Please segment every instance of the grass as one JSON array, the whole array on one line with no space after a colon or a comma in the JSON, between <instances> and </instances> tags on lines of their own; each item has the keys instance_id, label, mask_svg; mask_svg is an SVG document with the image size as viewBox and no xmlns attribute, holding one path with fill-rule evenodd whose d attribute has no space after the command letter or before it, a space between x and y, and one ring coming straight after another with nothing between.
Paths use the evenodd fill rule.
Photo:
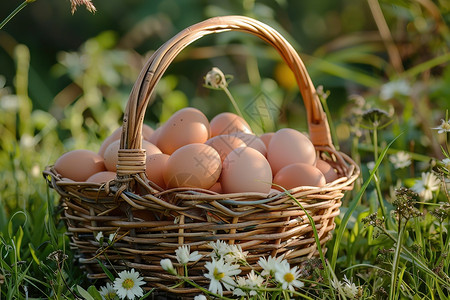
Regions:
<instances>
[{"instance_id":1,"label":"grass","mask_svg":"<svg viewBox=\"0 0 450 300\"><path fill-rule=\"evenodd\" d=\"M409 36L410 55L404 71L383 73L384 82L379 75L383 68L377 69L378 61L388 64L377 52L379 48L351 46L329 53L318 52L318 57L309 59L311 74L323 71L364 87L359 95L351 95L339 109L332 108L333 92L322 99L332 128L334 142L361 165L362 173L353 190L345 195L333 239L327 243L327 252L310 261L302 271L305 286L297 291L296 297L310 299L450 299L450 231L449 162L449 132L432 129L448 121L448 106L450 78L449 54L442 52L449 40L448 25L441 23L447 30L441 28L433 43L424 46ZM61 92L74 101L58 108L59 115L36 109L28 94L30 54L26 45L16 45L13 59L16 66L16 79L13 87L0 86L0 210L0 299L26 299L30 298L71 299L78 297L100 299L99 286L86 278L77 264L63 223L56 193L46 186L40 172L66 150L80 148L96 150L103 139L118 125L130 86L139 70L123 61L136 55L131 51L118 50L114 33L106 32L87 41L78 51L61 55L54 71L69 77L72 83ZM214 106L196 96L188 103L190 96L177 90L182 86L195 90L195 84L188 86L182 74L180 80L171 75L161 80L153 110L156 118L149 121L156 124L159 110L168 115L181 106L194 103L208 111L214 111ZM272 88L270 94L280 98L280 109L302 111L288 100L293 98L292 91L284 91L279 80L261 77L261 81ZM233 84L227 86L240 107L245 107L250 84ZM288 292L278 289L266 289L253 299L282 298ZM429 15L403 3L399 9L429 21ZM352 58L374 70L373 74L348 65ZM278 126L295 124L297 116L286 114ZM428 178L423 189L429 193L420 193L420 182ZM72 94L74 85L82 91L81 96ZM116 275L105 269L111 280ZM409 86L406 90L401 87L402 82ZM427 60L419 55L425 51ZM390 18L399 17L392 11ZM440 179L435 185L432 178ZM273 58L269 52L267 58Z\"/></svg>"}]
</instances>

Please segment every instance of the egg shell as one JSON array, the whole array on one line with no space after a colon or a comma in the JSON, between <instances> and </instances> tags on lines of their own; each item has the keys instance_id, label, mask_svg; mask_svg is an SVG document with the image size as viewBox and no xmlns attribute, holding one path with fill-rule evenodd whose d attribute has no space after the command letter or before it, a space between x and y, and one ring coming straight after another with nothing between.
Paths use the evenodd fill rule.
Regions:
<instances>
[{"instance_id":1,"label":"egg shell","mask_svg":"<svg viewBox=\"0 0 450 300\"><path fill-rule=\"evenodd\" d=\"M295 163L305 163L310 165L314 165L316 160L316 152L314 146L307 136L296 130L289 128L284 128L277 131L273 136L269 144L267 152L267 158L272 168L272 171L275 175L281 169L286 166Z\"/></svg>"},{"instance_id":2,"label":"egg shell","mask_svg":"<svg viewBox=\"0 0 450 300\"><path fill-rule=\"evenodd\" d=\"M224 193L256 192L261 193L268 194L271 188L272 176L270 165L264 156L258 151L250 147L236 148L227 156L223 162L222 172L220 182Z\"/></svg>"},{"instance_id":3,"label":"egg shell","mask_svg":"<svg viewBox=\"0 0 450 300\"><path fill-rule=\"evenodd\" d=\"M155 130L148 125L144 124L143 123L142 132L142 136L144 140L149 141L150 137L153 135L154 131Z\"/></svg>"},{"instance_id":4,"label":"egg shell","mask_svg":"<svg viewBox=\"0 0 450 300\"><path fill-rule=\"evenodd\" d=\"M220 156L222 161L223 161L230 152L235 149L241 147L245 147L246 143L239 138L240 137L229 135L220 135L211 138L207 141L204 143L212 147L218 152Z\"/></svg>"},{"instance_id":5,"label":"egg shell","mask_svg":"<svg viewBox=\"0 0 450 300\"><path fill-rule=\"evenodd\" d=\"M118 128L110 135L103 141L99 149L98 154L102 156L103 157L107 147L113 142L117 140L120 140L122 131L122 126ZM142 132L143 139L149 141L150 137L153 135L154 131L151 127L143 123Z\"/></svg>"},{"instance_id":6,"label":"egg shell","mask_svg":"<svg viewBox=\"0 0 450 300\"><path fill-rule=\"evenodd\" d=\"M104 156L104 160L107 171L116 172L117 168L118 160L118 153L120 146L120 140L115 141L109 145L105 152ZM142 147L146 152L146 156L158 153L161 153L161 149L160 151L156 146L149 142L143 139L142 143Z\"/></svg>"},{"instance_id":7,"label":"egg shell","mask_svg":"<svg viewBox=\"0 0 450 300\"><path fill-rule=\"evenodd\" d=\"M183 146L194 143L204 143L210 138L210 127L207 117L199 110L194 108L188 107L178 111L170 117L161 130L157 143L158 148L160 148L163 153L172 154L174 151Z\"/></svg>"},{"instance_id":8,"label":"egg shell","mask_svg":"<svg viewBox=\"0 0 450 300\"><path fill-rule=\"evenodd\" d=\"M86 182L91 182L100 184L105 183L116 178L116 173L114 172L107 171L103 171L94 174L87 179Z\"/></svg>"},{"instance_id":9,"label":"egg shell","mask_svg":"<svg viewBox=\"0 0 450 300\"><path fill-rule=\"evenodd\" d=\"M338 179L338 175L336 171L330 164L325 161L321 159L317 159L316 164L316 166L324 175L327 183L335 180Z\"/></svg>"},{"instance_id":10,"label":"egg shell","mask_svg":"<svg viewBox=\"0 0 450 300\"><path fill-rule=\"evenodd\" d=\"M209 190L220 194L222 193L222 190L220 182L216 182L213 186L209 188Z\"/></svg>"},{"instance_id":11,"label":"egg shell","mask_svg":"<svg viewBox=\"0 0 450 300\"><path fill-rule=\"evenodd\" d=\"M267 149L263 141L257 136L253 134L241 132L234 132L236 133L231 133L230 135L238 137L242 140L243 140L246 145L247 146L259 151L262 155L266 156L267 154Z\"/></svg>"},{"instance_id":12,"label":"egg shell","mask_svg":"<svg viewBox=\"0 0 450 300\"><path fill-rule=\"evenodd\" d=\"M211 133L211 137L222 135L228 135L235 132L253 133L248 123L241 117L233 113L228 112L224 112L217 115L210 121Z\"/></svg>"},{"instance_id":13,"label":"egg shell","mask_svg":"<svg viewBox=\"0 0 450 300\"><path fill-rule=\"evenodd\" d=\"M166 154L160 153L149 155L146 158L146 170L145 172L148 179L165 190L166 186L164 179L164 174L166 167L167 162L170 156Z\"/></svg>"},{"instance_id":14,"label":"egg shell","mask_svg":"<svg viewBox=\"0 0 450 300\"><path fill-rule=\"evenodd\" d=\"M81 149L70 151L58 158L54 165L55 170L63 177L68 178L77 182L83 182L87 179L92 175L101 171L105 171L105 167L104 160L101 156L94 152L89 150Z\"/></svg>"},{"instance_id":15,"label":"egg shell","mask_svg":"<svg viewBox=\"0 0 450 300\"><path fill-rule=\"evenodd\" d=\"M163 126L159 126L161 127L156 128L152 134L148 139L148 141L155 145L157 145L161 132L163 128Z\"/></svg>"},{"instance_id":16,"label":"egg shell","mask_svg":"<svg viewBox=\"0 0 450 300\"><path fill-rule=\"evenodd\" d=\"M171 155L166 164L166 169L164 173L164 180L168 188L183 187L195 187L208 189L216 183L220 175L222 166L219 153L213 148L205 144L195 143L186 145L178 149Z\"/></svg>"},{"instance_id":17,"label":"egg shell","mask_svg":"<svg viewBox=\"0 0 450 300\"><path fill-rule=\"evenodd\" d=\"M277 186L281 186L287 190L297 187L303 186L307 186L320 187L325 185L326 183L325 177L319 169L309 164L299 163L294 163L284 167L275 175L273 180L274 188L283 191L283 189Z\"/></svg>"},{"instance_id":18,"label":"egg shell","mask_svg":"<svg viewBox=\"0 0 450 300\"><path fill-rule=\"evenodd\" d=\"M265 133L259 136L259 137L264 143L267 149L268 149L269 144L271 139L275 133L273 132L268 132L270 133Z\"/></svg>"},{"instance_id":19,"label":"egg shell","mask_svg":"<svg viewBox=\"0 0 450 300\"><path fill-rule=\"evenodd\" d=\"M99 149L98 154L103 157L106 150L109 145L113 142L120 139L122 131L122 127L119 127L103 141Z\"/></svg>"}]
</instances>

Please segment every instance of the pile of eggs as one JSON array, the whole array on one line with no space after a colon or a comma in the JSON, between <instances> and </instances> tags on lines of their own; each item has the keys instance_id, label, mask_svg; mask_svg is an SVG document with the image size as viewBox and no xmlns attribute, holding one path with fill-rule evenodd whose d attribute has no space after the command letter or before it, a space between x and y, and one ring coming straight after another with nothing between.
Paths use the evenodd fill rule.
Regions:
<instances>
[{"instance_id":1,"label":"pile of eggs","mask_svg":"<svg viewBox=\"0 0 450 300\"><path fill-rule=\"evenodd\" d=\"M285 128L258 136L254 134L246 121L238 115L227 112L219 114L209 121L203 113L195 108L188 107L178 111L165 123L155 130L144 124L142 131L142 148L146 150L146 177L163 189L183 187L208 189L220 193L256 192L268 194L274 190L280 190L303 186L313 186L320 187L338 178L336 171L331 165L317 157L316 150L307 136L297 130ZM98 153L87 150L76 150L65 153L55 163L54 168L64 180L80 182L104 183L115 178L120 142L121 128L118 129L103 141Z\"/></svg>"}]
</instances>

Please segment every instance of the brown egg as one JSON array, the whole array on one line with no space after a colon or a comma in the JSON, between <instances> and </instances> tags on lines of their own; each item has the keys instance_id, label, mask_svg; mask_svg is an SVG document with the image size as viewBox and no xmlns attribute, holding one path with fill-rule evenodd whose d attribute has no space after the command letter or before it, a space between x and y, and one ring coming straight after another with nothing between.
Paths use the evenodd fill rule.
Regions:
<instances>
[{"instance_id":1,"label":"brown egg","mask_svg":"<svg viewBox=\"0 0 450 300\"><path fill-rule=\"evenodd\" d=\"M267 154L267 158L271 166L273 173L276 174L281 168L294 163L305 163L310 165L314 165L316 160L316 154L314 146L307 136L296 130L289 128L284 128L277 131L273 136L269 144Z\"/></svg>"},{"instance_id":2,"label":"brown egg","mask_svg":"<svg viewBox=\"0 0 450 300\"><path fill-rule=\"evenodd\" d=\"M120 140L116 140L109 145L105 152L104 157L105 165L107 170L110 171L114 172L117 170L118 156L118 151L120 147ZM150 155L158 153L162 153L161 152L156 146L149 142L143 139L142 144L142 149L146 150L146 155Z\"/></svg>"},{"instance_id":3,"label":"brown egg","mask_svg":"<svg viewBox=\"0 0 450 300\"><path fill-rule=\"evenodd\" d=\"M250 147L235 148L224 160L220 182L223 193L255 192L268 194L271 188L272 178L272 174L270 166L265 157L258 151Z\"/></svg>"},{"instance_id":4,"label":"brown egg","mask_svg":"<svg viewBox=\"0 0 450 300\"><path fill-rule=\"evenodd\" d=\"M152 136L154 132L153 128L152 128L149 126L145 124L143 124L142 131L142 135L143 139L149 141L150 137Z\"/></svg>"},{"instance_id":5,"label":"brown egg","mask_svg":"<svg viewBox=\"0 0 450 300\"><path fill-rule=\"evenodd\" d=\"M258 137L264 142L264 143L267 149L268 149L268 148L270 141L274 134L274 132L268 132L270 133L265 133Z\"/></svg>"},{"instance_id":6,"label":"brown egg","mask_svg":"<svg viewBox=\"0 0 450 300\"><path fill-rule=\"evenodd\" d=\"M273 180L274 188L283 191L283 189L277 186L281 186L287 190L297 187L303 186L307 186L320 187L325 185L326 181L324 176L321 171L314 166L309 164L299 163L294 163L284 167L275 175Z\"/></svg>"},{"instance_id":7,"label":"brown egg","mask_svg":"<svg viewBox=\"0 0 450 300\"><path fill-rule=\"evenodd\" d=\"M155 145L157 145L161 132L163 128L163 126L159 126L161 127L156 128L152 134L148 139L148 141Z\"/></svg>"},{"instance_id":8,"label":"brown egg","mask_svg":"<svg viewBox=\"0 0 450 300\"><path fill-rule=\"evenodd\" d=\"M183 146L194 143L204 143L210 138L210 127L207 117L199 110L194 108L188 107L180 110L171 116L162 129L157 143L158 148L160 148L163 153L172 154L174 151Z\"/></svg>"},{"instance_id":9,"label":"brown egg","mask_svg":"<svg viewBox=\"0 0 450 300\"><path fill-rule=\"evenodd\" d=\"M238 137L230 135L220 135L211 138L207 141L204 143L212 147L218 152L220 156L222 161L223 161L230 152L236 148L243 147L247 146L246 145L244 141L243 141Z\"/></svg>"},{"instance_id":10,"label":"brown egg","mask_svg":"<svg viewBox=\"0 0 450 300\"><path fill-rule=\"evenodd\" d=\"M325 161L321 159L317 159L316 164L316 166L324 175L327 183L335 180L338 179L338 176L335 169L328 163Z\"/></svg>"},{"instance_id":11,"label":"brown egg","mask_svg":"<svg viewBox=\"0 0 450 300\"><path fill-rule=\"evenodd\" d=\"M107 171L103 171L94 174L87 179L86 182L90 182L97 183L101 184L107 182L116 178L116 173L114 172Z\"/></svg>"},{"instance_id":12,"label":"brown egg","mask_svg":"<svg viewBox=\"0 0 450 300\"><path fill-rule=\"evenodd\" d=\"M220 182L216 182L211 188L208 189L214 192L219 193L219 194L222 193L222 190Z\"/></svg>"},{"instance_id":13,"label":"brown egg","mask_svg":"<svg viewBox=\"0 0 450 300\"><path fill-rule=\"evenodd\" d=\"M110 135L103 141L98 152L99 155L103 157L106 150L109 145L113 142L120 139L122 131L122 127L119 127Z\"/></svg>"},{"instance_id":14,"label":"brown egg","mask_svg":"<svg viewBox=\"0 0 450 300\"><path fill-rule=\"evenodd\" d=\"M208 189L216 183L220 175L221 169L221 161L219 153L213 148L205 144L196 143L186 145L178 149L171 155L166 164L166 169L164 175L165 182L168 188L183 187L195 187Z\"/></svg>"},{"instance_id":15,"label":"brown egg","mask_svg":"<svg viewBox=\"0 0 450 300\"><path fill-rule=\"evenodd\" d=\"M120 140L122 131L122 126L118 128L110 135L103 141L98 152L98 154L102 156L103 157L107 147L113 142L117 140ZM153 134L154 130L149 126L143 123L142 132L143 139L148 141Z\"/></svg>"},{"instance_id":16,"label":"brown egg","mask_svg":"<svg viewBox=\"0 0 450 300\"><path fill-rule=\"evenodd\" d=\"M265 156L266 156L267 152L267 149L263 141L257 136L253 134L246 133L240 132L234 132L236 133L231 133L230 135L239 137L242 141L243 140L246 145L247 146L259 151L259 152Z\"/></svg>"},{"instance_id":17,"label":"brown egg","mask_svg":"<svg viewBox=\"0 0 450 300\"><path fill-rule=\"evenodd\" d=\"M235 132L253 133L248 123L241 117L233 113L228 112L224 112L215 116L210 122L211 130L211 137L222 135L228 135Z\"/></svg>"},{"instance_id":18,"label":"brown egg","mask_svg":"<svg viewBox=\"0 0 450 300\"><path fill-rule=\"evenodd\" d=\"M165 190L166 186L164 179L164 173L166 168L166 164L170 156L166 154L160 153L149 155L146 158L146 170L145 172L148 179Z\"/></svg>"},{"instance_id":19,"label":"brown egg","mask_svg":"<svg viewBox=\"0 0 450 300\"><path fill-rule=\"evenodd\" d=\"M105 171L105 166L104 161L102 157L96 153L88 150L81 149L67 152L57 159L54 166L55 170L63 177L68 178L77 182L83 182L87 179L92 175L101 171Z\"/></svg>"}]
</instances>

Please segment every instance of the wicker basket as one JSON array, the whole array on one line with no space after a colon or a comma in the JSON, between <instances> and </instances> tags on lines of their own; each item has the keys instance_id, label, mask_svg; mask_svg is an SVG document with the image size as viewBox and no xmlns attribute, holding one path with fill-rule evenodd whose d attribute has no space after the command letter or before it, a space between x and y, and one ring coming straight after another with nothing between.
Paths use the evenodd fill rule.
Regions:
<instances>
[{"instance_id":1,"label":"wicker basket","mask_svg":"<svg viewBox=\"0 0 450 300\"><path fill-rule=\"evenodd\" d=\"M352 185L359 174L359 168L351 158L335 149L332 143L327 119L313 85L303 63L294 49L278 32L263 23L247 17L237 16L226 16L209 19L185 29L168 41L151 56L143 68L131 92L124 117L116 179L103 185L97 184L64 181L51 165L43 172L48 184L58 192L65 208L63 215L71 241L71 245L76 251L79 261L86 269L89 279L107 278L98 261L102 261L105 266L117 271L134 268L144 276L147 288L155 287L173 294L186 295L199 292L195 288L188 286L169 289L178 279L162 270L160 260L167 257L175 261L174 251L181 245L190 245L191 250L206 254L212 250L208 245L211 241L223 240L231 244L239 244L243 250L249 252L248 264L258 270L257 260L261 257L284 255L293 266L318 255L311 224L302 209L285 193L266 195L256 193L218 194L207 190L178 188L162 191L145 177L145 153L141 148L141 134L146 107L158 81L175 57L192 42L208 34L230 31L241 31L258 36L276 49L295 75L306 108L310 138L315 146L318 155L332 165L338 172L340 178L322 187L298 187L289 191L297 199L313 218L322 246L330 239L335 226L334 219L338 214L344 191L352 189ZM188 267L190 278L200 285L207 285L203 266L210 257L203 257L200 261ZM114 245L105 250L94 238L99 231L106 235L117 233Z\"/></svg>"}]
</instances>

